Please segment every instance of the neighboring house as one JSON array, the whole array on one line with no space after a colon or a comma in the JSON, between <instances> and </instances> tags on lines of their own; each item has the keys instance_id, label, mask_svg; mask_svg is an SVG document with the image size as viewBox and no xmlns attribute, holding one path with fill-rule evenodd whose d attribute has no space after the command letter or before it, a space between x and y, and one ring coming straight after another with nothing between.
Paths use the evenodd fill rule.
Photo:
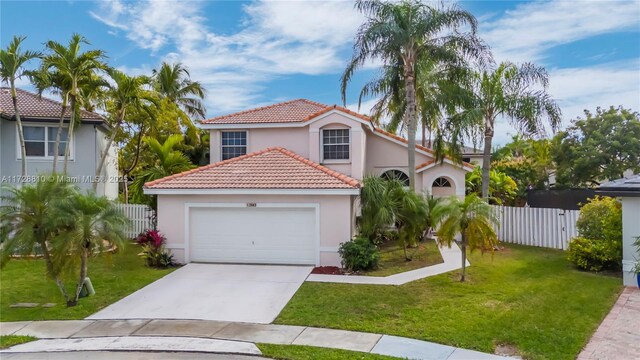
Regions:
<instances>
[{"instance_id":1,"label":"neighboring house","mask_svg":"<svg viewBox=\"0 0 640 360\"><path fill-rule=\"evenodd\" d=\"M462 146L462 160L465 162L470 163L474 166L482 167L483 164L484 154L482 150L467 146Z\"/></svg>"},{"instance_id":2,"label":"neighboring house","mask_svg":"<svg viewBox=\"0 0 640 360\"><path fill-rule=\"evenodd\" d=\"M17 89L17 99L24 130L27 160L27 175L32 176L51 173L53 166L53 158L55 143L62 107L61 103L21 89ZM104 118L96 113L80 110L80 121L70 138L70 152L67 177L82 189L91 189L99 159L107 141L106 135L109 128ZM21 178L21 152L14 110L9 88L0 88L0 177L4 185L17 185L23 182ZM114 199L118 197L118 184L117 151L112 147L97 189L98 194ZM64 150L67 139L67 131L69 123L69 110L68 108L60 143L57 169L60 174L63 170Z\"/></svg>"},{"instance_id":3,"label":"neighboring house","mask_svg":"<svg viewBox=\"0 0 640 360\"><path fill-rule=\"evenodd\" d=\"M407 140L376 128L369 118L338 106L329 106L302 99L277 104L202 121L200 127L210 130L210 151L212 164L145 184L145 193L158 195L158 228L166 234L168 246L180 262L211 262L339 265L338 245L352 238L356 231L356 218L359 211L358 195L364 175L399 177L408 184ZM416 189L436 196L465 195L465 173L474 169L468 163L457 164L449 159L437 164L431 149L416 146Z\"/></svg>"}]
</instances>

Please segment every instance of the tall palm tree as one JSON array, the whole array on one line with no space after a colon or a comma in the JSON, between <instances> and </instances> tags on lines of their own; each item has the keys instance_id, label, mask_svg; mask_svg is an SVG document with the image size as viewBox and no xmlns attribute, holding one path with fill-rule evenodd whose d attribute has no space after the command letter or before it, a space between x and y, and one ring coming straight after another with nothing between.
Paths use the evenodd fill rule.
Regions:
<instances>
[{"instance_id":1,"label":"tall palm tree","mask_svg":"<svg viewBox=\"0 0 640 360\"><path fill-rule=\"evenodd\" d=\"M4 82L9 84L10 88L16 121L18 129L18 134L21 151L21 176L27 176L27 170L26 147L25 143L23 128L20 115L15 82L23 76L27 74L23 66L31 60L39 57L41 53L28 50L22 51L20 47L26 37L22 36L14 36L12 40L9 44L6 49L0 49L0 79Z\"/></svg>"},{"instance_id":2,"label":"tall palm tree","mask_svg":"<svg viewBox=\"0 0 640 360\"><path fill-rule=\"evenodd\" d=\"M57 225L64 229L58 235L59 241L53 241L58 247L55 252L61 258L57 261L67 267L74 265L79 260L79 276L74 295L67 302L67 306L76 306L88 272L88 261L89 257L104 250L110 246L122 247L127 239L125 230L130 220L105 197L99 197L89 191L85 194L76 192L59 203L55 208Z\"/></svg>"},{"instance_id":3,"label":"tall palm tree","mask_svg":"<svg viewBox=\"0 0 640 360\"><path fill-rule=\"evenodd\" d=\"M190 74L187 68L180 63L171 64L163 62L159 69L153 69L154 86L156 90L162 97L167 99L179 107L189 116L204 118L206 115L206 110L202 102L205 96L205 90L199 82L190 80Z\"/></svg>"},{"instance_id":4,"label":"tall palm tree","mask_svg":"<svg viewBox=\"0 0 640 360\"><path fill-rule=\"evenodd\" d=\"M461 282L465 282L466 270L466 256L467 246L472 251L476 249L483 251L492 251L498 242L497 235L493 227L498 224L498 220L490 205L474 194L466 196L463 201L454 196L436 206L436 212L440 221L437 233L440 242L451 245L459 234L461 238L460 242L462 257L462 265Z\"/></svg>"},{"instance_id":5,"label":"tall palm tree","mask_svg":"<svg viewBox=\"0 0 640 360\"><path fill-rule=\"evenodd\" d=\"M153 105L156 101L153 94L144 87L152 82L148 76L129 76L119 70L113 69L106 70L113 81L113 83L107 92L107 96L112 104L115 122L112 126L111 134L104 149L102 151L98 165L96 169L96 178L101 175L107 157L111 147L125 119L127 110L131 106L140 109L149 109L150 104ZM93 190L97 191L98 182L93 182ZM149 116L153 116L152 112L148 111Z\"/></svg>"},{"instance_id":6,"label":"tall palm tree","mask_svg":"<svg viewBox=\"0 0 640 360\"><path fill-rule=\"evenodd\" d=\"M503 62L493 71L484 71L474 74L472 81L473 100L470 106L452 118L448 127L457 131L464 129L476 129L484 136L484 151L482 171L482 197L487 199L489 195L489 190L492 142L496 118L505 117L521 132L527 135L540 135L546 132L542 121L546 119L554 131L559 127L561 120L561 109L547 92L548 82L548 75L545 69L530 63L526 63L520 66L507 62ZM452 147L459 148L461 144L455 139L450 142Z\"/></svg>"},{"instance_id":7,"label":"tall palm tree","mask_svg":"<svg viewBox=\"0 0 640 360\"><path fill-rule=\"evenodd\" d=\"M81 46L90 44L84 37L78 34L73 34L67 46L55 41L48 41L46 44L49 54L43 58L43 65L45 69L54 70L61 76L68 85L68 92L70 111L70 118L68 132L68 140L66 143L64 154L64 163L63 174L67 172L71 136L74 132L78 98L81 94L82 85L91 81L97 70L105 69L106 65L102 61L105 57L104 51L100 50L81 51Z\"/></svg>"},{"instance_id":8,"label":"tall palm tree","mask_svg":"<svg viewBox=\"0 0 640 360\"><path fill-rule=\"evenodd\" d=\"M342 76L341 87L343 103L346 103L346 89L355 72L370 60L382 60L386 65L397 66L400 79L404 85L403 96L406 101L404 119L408 135L408 169L411 189L415 189L415 153L417 120L416 113L416 66L424 58L429 58L435 61L456 59L461 54L470 57L479 57L487 53L487 49L476 37L477 21L470 13L455 6L447 7L435 7L413 0L404 0L400 2L388 2L380 0L357 0L355 7L367 16L365 23L361 25L355 38L354 53ZM469 33L463 31L466 25L470 28Z\"/></svg>"},{"instance_id":9,"label":"tall palm tree","mask_svg":"<svg viewBox=\"0 0 640 360\"><path fill-rule=\"evenodd\" d=\"M47 274L56 284L67 302L69 298L60 276L64 268L52 251L53 245L57 231L55 218L58 213L52 210L57 203L73 194L73 190L68 183L55 181L55 176L53 181L40 181L34 184L7 188L6 194L2 196L0 210L0 238L2 245L0 249L0 267L3 267L14 253L19 253L25 255L31 255L41 253L45 262Z\"/></svg>"},{"instance_id":10,"label":"tall palm tree","mask_svg":"<svg viewBox=\"0 0 640 360\"><path fill-rule=\"evenodd\" d=\"M178 133L170 136L161 144L157 139L148 137L144 139L146 145L157 160L155 165L142 171L140 174L136 175L132 185L132 195L139 201L144 201L145 197L143 192L144 184L151 181L192 169L194 166L186 155L181 152L174 149L183 139ZM154 197L150 202L151 207L156 209L157 205Z\"/></svg>"}]
</instances>

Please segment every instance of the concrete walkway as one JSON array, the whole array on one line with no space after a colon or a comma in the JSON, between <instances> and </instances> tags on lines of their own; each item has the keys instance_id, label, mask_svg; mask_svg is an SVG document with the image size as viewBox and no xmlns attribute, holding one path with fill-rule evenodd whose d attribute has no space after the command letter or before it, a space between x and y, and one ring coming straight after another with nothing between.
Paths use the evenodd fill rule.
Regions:
<instances>
[{"instance_id":1,"label":"concrete walkway","mask_svg":"<svg viewBox=\"0 0 640 360\"><path fill-rule=\"evenodd\" d=\"M597 360L640 359L640 289L630 287L626 287L609 313L600 325L586 346L576 359L580 360Z\"/></svg>"},{"instance_id":2,"label":"concrete walkway","mask_svg":"<svg viewBox=\"0 0 640 360\"><path fill-rule=\"evenodd\" d=\"M401 285L428 277L456 270L461 268L461 250L454 242L451 247L443 246L438 247L443 259L443 263L384 277L366 276L357 276L313 274L309 275L306 281L318 282L339 283L360 284L383 285ZM470 266L470 264L467 260L465 265Z\"/></svg>"},{"instance_id":3,"label":"concrete walkway","mask_svg":"<svg viewBox=\"0 0 640 360\"><path fill-rule=\"evenodd\" d=\"M31 335L42 339L29 343L18 345L0 352L3 356L10 353L35 353L112 350L127 351L192 351L213 353L261 355L254 343L301 345L340 349L412 359L437 360L498 360L507 358L499 356L418 340L387 335L309 327L266 324L233 323L213 321L195 320L71 320L67 321L51 321L0 323L0 335Z\"/></svg>"}]
</instances>

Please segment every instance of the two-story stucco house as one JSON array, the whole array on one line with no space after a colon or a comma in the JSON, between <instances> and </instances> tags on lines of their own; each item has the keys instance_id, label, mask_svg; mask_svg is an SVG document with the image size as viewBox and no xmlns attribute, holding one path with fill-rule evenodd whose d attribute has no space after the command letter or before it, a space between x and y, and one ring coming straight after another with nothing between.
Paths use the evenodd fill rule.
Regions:
<instances>
[{"instance_id":1,"label":"two-story stucco house","mask_svg":"<svg viewBox=\"0 0 640 360\"><path fill-rule=\"evenodd\" d=\"M407 142L403 138L376 128L369 118L338 106L329 106L306 100L300 99L201 121L201 127L210 130L212 164L145 184L145 193L158 195L158 228L167 235L168 244L179 262L210 262L339 265L338 245L352 238L356 231L355 220L359 210L358 197L364 175L398 176L408 182ZM473 169L468 163L457 164L447 159L437 164L430 149L418 146L416 150L416 188L435 196L465 195L465 174Z\"/></svg>"},{"instance_id":2,"label":"two-story stucco house","mask_svg":"<svg viewBox=\"0 0 640 360\"><path fill-rule=\"evenodd\" d=\"M33 176L51 173L53 166L53 157L55 149L55 140L58 129L62 105L58 102L21 89L17 89L17 98L25 139L28 175ZM83 189L91 189L95 179L97 165L107 141L108 125L103 117L98 114L83 110L79 111L80 121L72 135L68 136L69 110L67 109L59 150L59 162L57 170L61 174L66 141L70 141L70 150L67 177L76 185ZM17 186L31 179L21 177L21 154L17 126L11 94L9 88L0 88L0 177L2 185ZM103 172L98 184L97 193L116 200L118 194L118 185L117 152L113 146L105 163Z\"/></svg>"}]
</instances>

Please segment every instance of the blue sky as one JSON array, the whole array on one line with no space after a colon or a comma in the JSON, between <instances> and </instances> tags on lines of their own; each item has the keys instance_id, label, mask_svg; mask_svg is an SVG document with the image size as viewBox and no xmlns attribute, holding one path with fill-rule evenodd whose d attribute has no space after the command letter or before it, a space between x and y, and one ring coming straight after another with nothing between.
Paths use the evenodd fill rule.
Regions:
<instances>
[{"instance_id":1,"label":"blue sky","mask_svg":"<svg viewBox=\"0 0 640 360\"><path fill-rule=\"evenodd\" d=\"M27 36L26 47L39 50L48 39L66 42L74 31L90 39L92 46L107 50L110 64L132 74L148 73L162 61L181 61L190 68L193 79L203 82L208 91L206 106L211 116L294 98L305 98L329 104L340 103L339 78L351 51L352 38L363 17L353 9L353 4L345 1L302 2L292 1L40 1L0 1L0 41L3 45L15 34ZM513 1L465 1L458 4L474 14L480 22L480 34L491 47L497 61L508 60L515 62L532 61L547 68L550 73L550 92L561 104L566 124L587 109L599 106L620 105L640 111L640 1L555 1L535 2ZM376 72L374 64L357 75L349 90L347 104L355 110L359 87ZM503 144L514 130L502 119L496 130L496 141ZM367 113L372 101L363 104L360 112Z\"/></svg>"}]
</instances>

